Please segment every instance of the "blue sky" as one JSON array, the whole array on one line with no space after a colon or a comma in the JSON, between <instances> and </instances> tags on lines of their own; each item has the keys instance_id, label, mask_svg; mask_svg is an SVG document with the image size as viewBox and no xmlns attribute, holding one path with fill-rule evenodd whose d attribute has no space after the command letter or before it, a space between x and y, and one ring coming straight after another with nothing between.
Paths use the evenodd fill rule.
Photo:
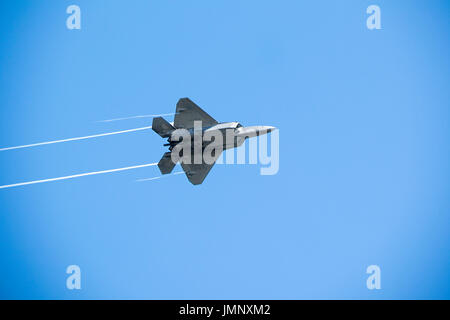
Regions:
<instances>
[{"instance_id":1,"label":"blue sky","mask_svg":"<svg viewBox=\"0 0 450 320\"><path fill-rule=\"evenodd\" d=\"M449 4L443 1L62 1L17 1L0 3L0 148L5 147L128 129L151 125L151 118L104 123L95 122L102 119L173 112L178 98L189 97L219 121L239 121L245 125L271 125L280 128L280 170L276 176L260 176L258 165L215 166L202 186L192 186L182 174L144 183L135 180L160 175L156 167L43 184L0 190L0 297L8 299L317 299L446 299L450 298L449 180ZM162 139L150 130L89 140L0 152L0 185L157 162L164 151ZM66 266L78 264L82 272L82 290L66 290ZM66 7L72 4L81 6L82 30L66 29ZM381 290L367 290L365 269L373 263L381 267ZM372 4L380 5L382 30L368 30L366 8Z\"/></svg>"}]
</instances>

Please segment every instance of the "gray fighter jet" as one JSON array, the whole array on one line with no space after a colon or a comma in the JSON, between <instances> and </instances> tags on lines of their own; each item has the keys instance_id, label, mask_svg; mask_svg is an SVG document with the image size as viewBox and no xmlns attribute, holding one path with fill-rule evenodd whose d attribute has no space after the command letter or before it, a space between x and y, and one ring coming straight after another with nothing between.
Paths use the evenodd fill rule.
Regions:
<instances>
[{"instance_id":1,"label":"gray fighter jet","mask_svg":"<svg viewBox=\"0 0 450 320\"><path fill-rule=\"evenodd\" d=\"M183 98L178 101L176 108L176 112L173 125L161 117L153 118L152 129L163 138L168 138L168 143L163 145L169 147L170 152L166 152L158 163L158 166L162 174L170 174L178 161L179 161L188 179L192 184L197 185L201 184L206 177L216 161L224 150L241 146L247 138L253 137L271 132L276 128L269 126L259 126L243 127L239 122L233 122L219 123L188 98ZM184 141L179 137L187 132L189 133L189 143L192 152L188 162L183 157L178 159L172 156L172 151L176 146ZM194 138L196 134L202 136L206 134L211 135L222 133L223 139L206 141L200 139L202 145L198 145L199 140ZM203 154L207 145L209 150L217 149L211 153L212 161L205 161L201 156L199 161L194 161L195 154L200 152ZM232 137L230 138L229 132L232 132ZM201 124L199 131L198 124ZM197 142L197 148L194 147Z\"/></svg>"}]
</instances>

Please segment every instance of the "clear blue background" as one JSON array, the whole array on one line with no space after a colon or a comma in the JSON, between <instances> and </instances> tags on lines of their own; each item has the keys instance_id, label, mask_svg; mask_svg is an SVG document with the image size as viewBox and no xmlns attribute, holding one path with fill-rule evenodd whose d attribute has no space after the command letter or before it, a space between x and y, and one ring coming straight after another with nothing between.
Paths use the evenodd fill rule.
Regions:
<instances>
[{"instance_id":1,"label":"clear blue background","mask_svg":"<svg viewBox=\"0 0 450 320\"><path fill-rule=\"evenodd\" d=\"M141 183L134 180L160 175L156 167L30 186L0 190L0 298L74 299L115 298L182 299L279 299L340 298L345 299L450 298L450 223L449 31L449 1L85 1L10 1L0 3L0 148L151 125L151 118L99 124L97 120L135 115L173 112L179 97L189 97L220 121L240 121L245 125L274 125L280 129L280 172L274 176L260 176L258 165L215 166L203 185L192 186L183 174ZM152 130L0 153L0 185L128 166L158 161L164 151L163 142ZM82 291L70 291L65 288L67 265L78 264L82 271ZM381 291L366 289L366 267L374 263L382 267ZM66 8L75 3L82 9L82 30L66 29ZM381 6L382 30L366 29L366 8L373 3Z\"/></svg>"}]
</instances>

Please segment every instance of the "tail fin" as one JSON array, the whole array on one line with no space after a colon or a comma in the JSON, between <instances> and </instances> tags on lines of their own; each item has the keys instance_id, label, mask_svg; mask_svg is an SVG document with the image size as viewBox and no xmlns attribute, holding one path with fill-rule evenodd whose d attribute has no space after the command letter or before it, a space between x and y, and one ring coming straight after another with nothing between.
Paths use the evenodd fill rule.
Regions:
<instances>
[{"instance_id":1,"label":"tail fin","mask_svg":"<svg viewBox=\"0 0 450 320\"><path fill-rule=\"evenodd\" d=\"M152 129L157 133L163 138L165 138L170 137L170 133L176 129L171 125L171 124L161 117L157 117L153 119Z\"/></svg>"},{"instance_id":2,"label":"tail fin","mask_svg":"<svg viewBox=\"0 0 450 320\"><path fill-rule=\"evenodd\" d=\"M166 152L161 159L158 164L158 166L162 174L167 174L171 173L176 164L172 161L170 152Z\"/></svg>"}]
</instances>

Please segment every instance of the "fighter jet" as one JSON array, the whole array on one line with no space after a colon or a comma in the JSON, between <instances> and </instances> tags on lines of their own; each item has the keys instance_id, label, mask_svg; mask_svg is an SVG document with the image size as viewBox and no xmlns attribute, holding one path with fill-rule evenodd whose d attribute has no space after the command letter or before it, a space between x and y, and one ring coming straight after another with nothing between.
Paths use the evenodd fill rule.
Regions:
<instances>
[{"instance_id":1,"label":"fighter jet","mask_svg":"<svg viewBox=\"0 0 450 320\"><path fill-rule=\"evenodd\" d=\"M219 123L188 98L181 98L176 105L176 112L173 124L160 117L153 118L152 129L163 138L168 138L168 143L163 145L169 147L169 152L166 152L158 163L158 167L163 175L171 173L177 162L180 162L183 169L189 181L194 185L202 184L215 162L220 156L223 150L238 147L242 145L246 139L271 132L276 127L268 126L256 126L244 127L238 122L229 122ZM191 150L191 155L188 162L185 158L172 157L172 152L177 145L187 142L179 138L188 131L189 143ZM202 156L199 161L194 161L194 156L200 152L203 156L206 146L209 150L216 149L211 154L213 161L205 161ZM204 136L207 132L209 136L221 133L224 138L217 141L214 139L206 140L200 139L200 143L196 140L195 135ZM232 131L232 138L228 135ZM194 147L197 142L197 148Z\"/></svg>"}]
</instances>

